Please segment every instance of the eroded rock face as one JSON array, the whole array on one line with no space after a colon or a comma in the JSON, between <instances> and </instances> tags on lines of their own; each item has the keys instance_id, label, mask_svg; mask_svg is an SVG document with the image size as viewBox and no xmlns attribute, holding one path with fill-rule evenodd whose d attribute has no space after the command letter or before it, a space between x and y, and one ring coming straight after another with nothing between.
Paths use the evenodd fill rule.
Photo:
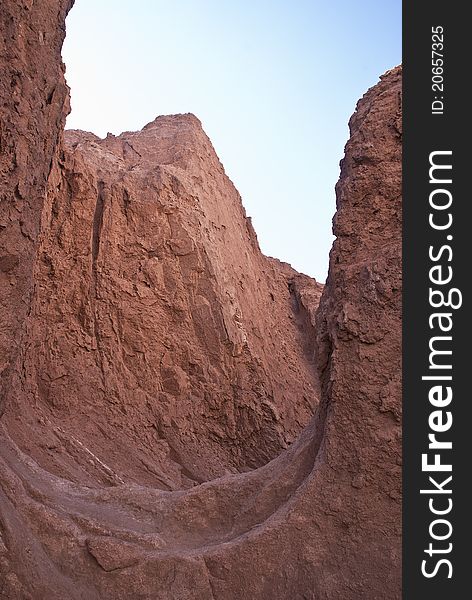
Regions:
<instances>
[{"instance_id":1,"label":"eroded rock face","mask_svg":"<svg viewBox=\"0 0 472 600\"><path fill-rule=\"evenodd\" d=\"M324 599L395 599L400 597L400 510L401 70L392 70L358 103L342 167L329 276L315 322L313 314L321 288L285 265L262 256L236 191L227 178L196 118L189 115L159 118L139 132L100 140L91 134L71 132L61 141L65 105L33 103L45 72L55 73L57 88L65 92L59 51L67 3L43 2L41 16L35 3L3 2L1 10L9 31L24 31L28 41L25 55L20 34L10 37L11 53L23 59L22 72L40 79L23 97L31 109L27 121L42 124L31 131L23 165L34 160L37 177L30 180L14 162L2 162L2 191L9 221L3 231L2 285L12 292L2 296L5 409L0 426L0 570L3 596L12 599L147 598L155 600ZM27 118L12 105L3 105L2 132L10 131L7 157L21 156ZM288 450L282 451L305 423L316 402L319 380L321 399L314 418ZM34 50L39 23L47 41L45 55ZM16 186L28 181L28 203L15 196ZM25 235L21 223L36 223L34 233Z\"/></svg>"},{"instance_id":2,"label":"eroded rock face","mask_svg":"<svg viewBox=\"0 0 472 600\"><path fill-rule=\"evenodd\" d=\"M244 212L239 195L227 177L198 120L192 114L158 118L141 131L101 140L91 134L75 131L67 132L60 158L51 171L34 274L36 285L28 327L29 343L21 364L25 375L20 387L12 390L4 421L20 447L51 472L79 482L113 484L127 481L151 484L166 490L186 488L229 472L245 471L270 461L292 442L313 413L318 396L313 347L315 314L322 286L278 261L262 256L253 229Z\"/></svg>"},{"instance_id":3,"label":"eroded rock face","mask_svg":"<svg viewBox=\"0 0 472 600\"><path fill-rule=\"evenodd\" d=\"M32 273L48 176L56 158L68 109L68 90L64 80L60 53L65 33L64 19L72 4L72 0L46 0L40 3L32 0L20 0L16 2L4 1L0 7L0 94L2 100L0 104L0 361L0 415L3 410L12 370L24 340L22 333L25 318L29 311L34 282Z\"/></svg>"}]
</instances>

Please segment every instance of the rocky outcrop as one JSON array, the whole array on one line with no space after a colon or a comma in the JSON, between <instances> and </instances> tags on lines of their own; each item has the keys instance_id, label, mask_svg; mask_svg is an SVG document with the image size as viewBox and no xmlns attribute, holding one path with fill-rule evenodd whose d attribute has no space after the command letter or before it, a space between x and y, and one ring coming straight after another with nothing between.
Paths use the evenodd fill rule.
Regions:
<instances>
[{"instance_id":1,"label":"rocky outcrop","mask_svg":"<svg viewBox=\"0 0 472 600\"><path fill-rule=\"evenodd\" d=\"M395 599L400 597L400 515L401 73L398 68L386 74L357 105L337 190L336 239L331 253L329 277L315 318L320 287L283 264L261 256L251 224L196 118L189 115L159 118L139 132L100 140L91 134L70 131L62 142L64 108L53 103L54 111L30 104L29 122L39 123L24 154L38 172L30 181L16 164L2 162L2 186L10 216L3 232L2 284L11 294L2 296L4 413L0 425L0 568L3 597L13 599L150 598L154 600L325 599ZM34 93L40 93L43 72L55 73L57 89L65 90L60 62L60 33L67 5L50 0L28 25L28 7L4 1L1 16L29 39L25 55L21 36L12 37L10 51L25 61L22 73L39 78ZM22 155L25 115L6 103L2 108L2 145L10 138L8 156ZM46 57L34 50L39 23L46 38ZM310 423L285 451L314 408L318 392L321 400ZM17 198L16 185L28 181L28 203ZM37 223L32 234L21 223Z\"/></svg>"},{"instance_id":2,"label":"rocky outcrop","mask_svg":"<svg viewBox=\"0 0 472 600\"><path fill-rule=\"evenodd\" d=\"M29 344L23 356L24 377L19 387L12 391L4 422L20 447L51 472L79 482L113 484L128 481L151 484L167 491L189 487L229 472L246 471L266 463L290 444L311 416L319 395L312 343L314 318L322 286L275 260L262 256L252 227L244 212L240 197L226 175L198 120L192 114L158 118L139 132L99 140L94 135L76 131L67 132L61 156L51 171L34 274L36 285L28 326Z\"/></svg>"},{"instance_id":3,"label":"rocky outcrop","mask_svg":"<svg viewBox=\"0 0 472 600\"><path fill-rule=\"evenodd\" d=\"M65 34L64 20L73 0L46 0L40 3L29 0L22 0L17 2L3 1L0 7L0 137L0 371L0 415L3 409L13 366L24 344L23 323L29 311L34 285L32 273L47 182L61 142L69 98L60 53Z\"/></svg>"}]
</instances>

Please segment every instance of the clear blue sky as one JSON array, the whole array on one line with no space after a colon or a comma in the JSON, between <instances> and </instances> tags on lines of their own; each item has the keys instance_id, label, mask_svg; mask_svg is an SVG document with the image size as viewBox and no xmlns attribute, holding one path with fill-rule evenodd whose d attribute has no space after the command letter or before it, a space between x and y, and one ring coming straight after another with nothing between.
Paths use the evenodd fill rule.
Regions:
<instances>
[{"instance_id":1,"label":"clear blue sky","mask_svg":"<svg viewBox=\"0 0 472 600\"><path fill-rule=\"evenodd\" d=\"M315 0L77 0L67 20L67 36L63 53L72 94L72 111L66 126L88 130L100 135L139 129L158 115L191 112L199 117L228 173L241 194L247 211L252 218L263 252L290 263L296 268L324 282L332 240L331 221L335 208L334 186L339 175L339 164L348 135L347 123L359 97L376 82L380 74L401 62L401 0L345 0L326 2Z\"/></svg>"}]
</instances>

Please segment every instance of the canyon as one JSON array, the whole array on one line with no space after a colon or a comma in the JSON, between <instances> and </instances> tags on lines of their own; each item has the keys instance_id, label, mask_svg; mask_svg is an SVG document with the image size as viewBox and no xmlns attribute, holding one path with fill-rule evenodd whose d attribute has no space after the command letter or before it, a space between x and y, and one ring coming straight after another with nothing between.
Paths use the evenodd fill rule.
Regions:
<instances>
[{"instance_id":1,"label":"canyon","mask_svg":"<svg viewBox=\"0 0 472 600\"><path fill-rule=\"evenodd\" d=\"M390 70L359 102L350 123L350 136L341 166L329 274L325 286L260 251L256 233L199 120L192 114L160 116L141 130L101 139L90 132L63 131L70 100L60 53L71 0L4 1L1 8L0 251L0 597L15 599L152 598L156 600L253 600L394 599L401 593L401 67Z\"/></svg>"}]
</instances>

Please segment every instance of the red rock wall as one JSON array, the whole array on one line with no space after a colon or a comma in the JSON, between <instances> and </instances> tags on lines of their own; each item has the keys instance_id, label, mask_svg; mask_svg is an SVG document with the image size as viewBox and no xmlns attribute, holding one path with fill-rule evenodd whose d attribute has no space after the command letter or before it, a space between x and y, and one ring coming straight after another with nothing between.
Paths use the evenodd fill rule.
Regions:
<instances>
[{"instance_id":1,"label":"red rock wall","mask_svg":"<svg viewBox=\"0 0 472 600\"><path fill-rule=\"evenodd\" d=\"M34 283L32 272L40 227L41 211L45 196L47 179L55 160L68 110L68 90L64 80L60 52L65 33L64 20L73 0L35 2L31 0L20 0L16 2L4 1L0 7L0 138L0 397L0 415L4 408L13 364L23 341L23 324L29 311Z\"/></svg>"},{"instance_id":2,"label":"red rock wall","mask_svg":"<svg viewBox=\"0 0 472 600\"><path fill-rule=\"evenodd\" d=\"M322 286L279 262L262 255L238 194L226 175L198 120L191 115L160 117L140 131L102 140L82 132L66 132L63 155L50 175L50 188L42 219L42 233L35 270L36 291L31 312L29 334L34 343L27 348L23 363L27 376L10 403L4 419L21 448L54 473L83 482L113 483L124 480L152 484L167 490L188 487L226 473L257 468L281 452L308 422L318 398L318 382L311 343L314 317ZM20 426L16 415L23 414Z\"/></svg>"}]
</instances>

